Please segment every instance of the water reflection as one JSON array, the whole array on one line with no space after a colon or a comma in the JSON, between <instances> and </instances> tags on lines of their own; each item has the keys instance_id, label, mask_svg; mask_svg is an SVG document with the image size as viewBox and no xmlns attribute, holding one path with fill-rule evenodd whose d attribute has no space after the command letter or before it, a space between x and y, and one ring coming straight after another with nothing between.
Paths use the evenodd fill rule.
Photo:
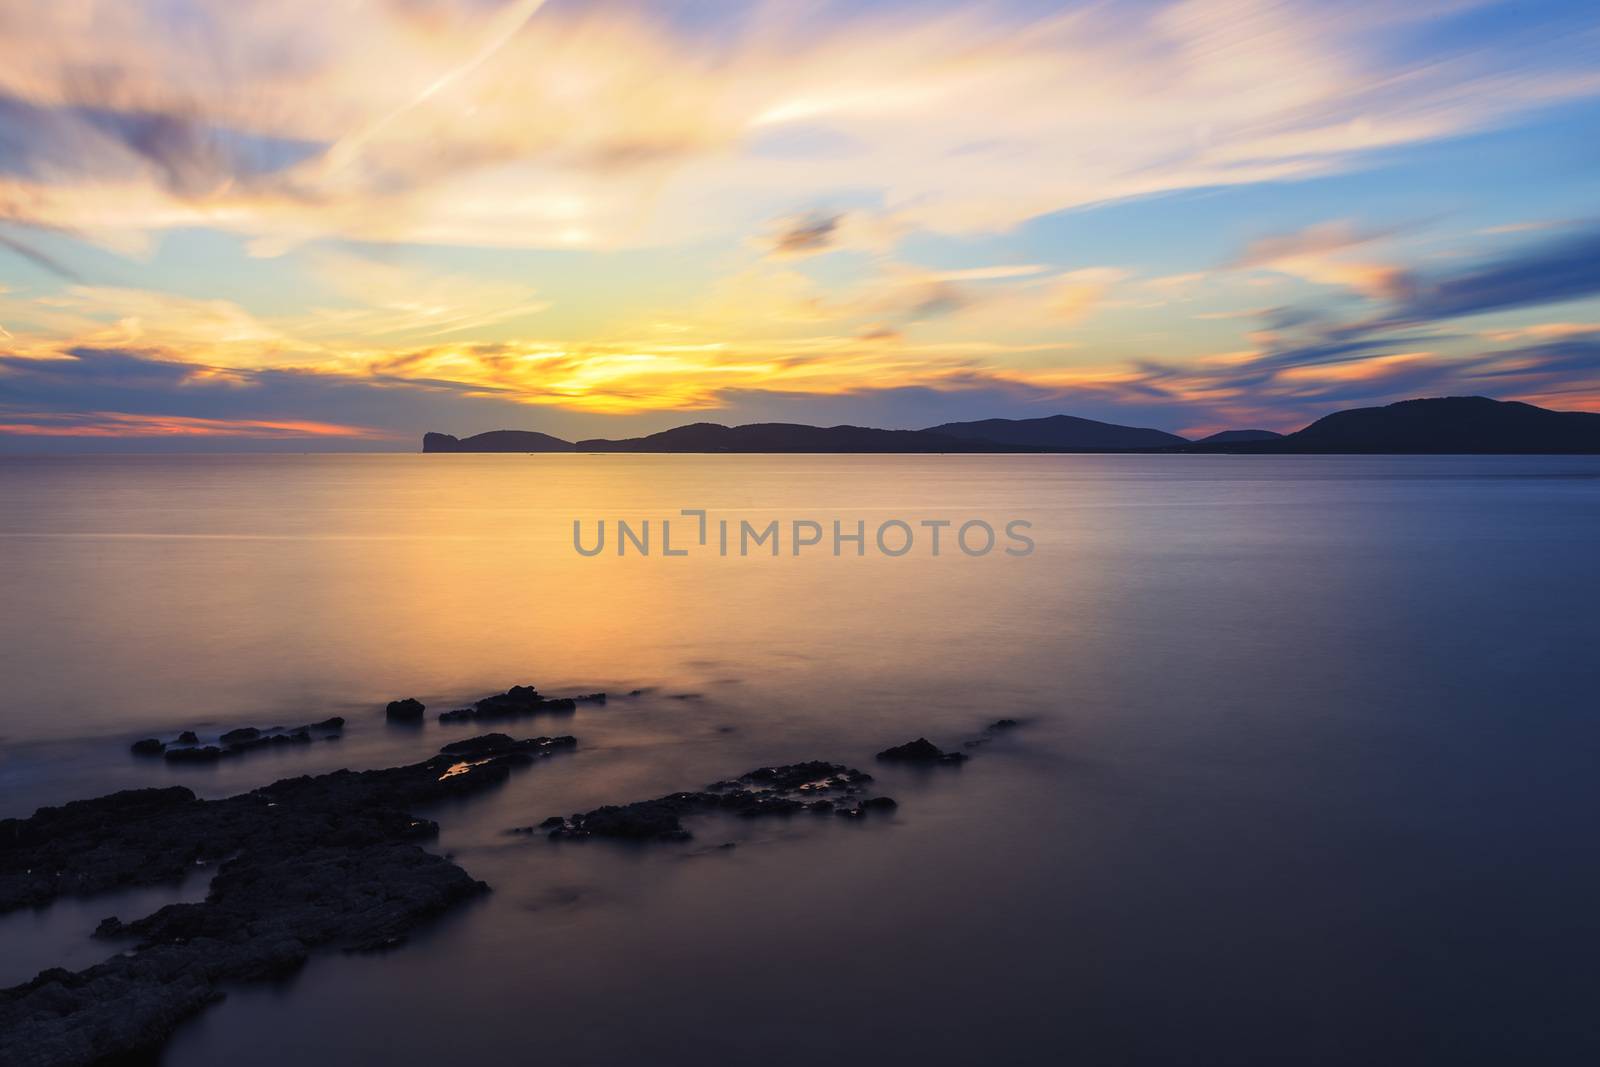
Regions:
<instances>
[{"instance_id":1,"label":"water reflection","mask_svg":"<svg viewBox=\"0 0 1600 1067\"><path fill-rule=\"evenodd\" d=\"M1595 658L1600 466L1591 458L418 456L0 460L3 700L0 812L132 784L179 782L216 796L291 773L412 761L479 730L469 724L388 730L381 708L401 694L447 709L524 682L553 693L647 691L561 720L581 743L570 759L542 762L494 794L439 814L443 848L496 893L383 958L320 958L290 988L242 990L180 1037L169 1063L441 1059L523 1052L565 1063L700 1063L761 1048L769 1064L860 1054L891 1062L1179 1062L1201 1049L1230 1062L1507 1062L1539 1047L1581 1061L1600 1051L1578 976L1600 945L1589 905L1600 885L1592 848ZM642 517L689 506L764 514L1018 514L1033 521L1039 549L1025 558L579 558L568 543L574 515ZM697 821L689 846L558 845L506 829L811 757L871 768L900 806L892 823ZM126 756L127 740L185 727L310 721L337 713L349 719L344 742L202 769L154 767ZM947 749L1001 716L1026 720L951 776L871 766L872 752L923 734Z\"/></svg>"}]
</instances>

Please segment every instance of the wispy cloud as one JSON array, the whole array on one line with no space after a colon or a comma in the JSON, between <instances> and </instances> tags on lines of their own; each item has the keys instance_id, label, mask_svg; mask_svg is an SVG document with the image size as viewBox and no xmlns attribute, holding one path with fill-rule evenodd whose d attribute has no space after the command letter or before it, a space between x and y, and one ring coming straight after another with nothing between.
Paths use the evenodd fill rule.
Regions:
<instances>
[{"instance_id":1,"label":"wispy cloud","mask_svg":"<svg viewBox=\"0 0 1600 1067\"><path fill-rule=\"evenodd\" d=\"M811 214L806 216L783 220L770 241L771 254L781 257L809 255L827 250L834 246L841 219L840 215Z\"/></svg>"},{"instance_id":2,"label":"wispy cloud","mask_svg":"<svg viewBox=\"0 0 1600 1067\"><path fill-rule=\"evenodd\" d=\"M142 415L119 412L33 413L11 417L17 421L5 421L5 413L0 409L0 433L21 436L101 439L158 438L212 438L286 440L316 440L330 438L365 440L396 440L396 434L366 428L302 420L221 419L171 415Z\"/></svg>"},{"instance_id":3,"label":"wispy cloud","mask_svg":"<svg viewBox=\"0 0 1600 1067\"><path fill-rule=\"evenodd\" d=\"M1361 229L1347 219L1318 224L1290 233L1265 236L1253 240L1230 265L1234 269L1269 269L1292 275L1314 283L1347 287L1370 297L1394 299L1407 294L1411 285L1409 272L1395 264L1374 262L1352 252L1385 240L1397 233L1396 229Z\"/></svg>"},{"instance_id":4,"label":"wispy cloud","mask_svg":"<svg viewBox=\"0 0 1600 1067\"><path fill-rule=\"evenodd\" d=\"M1476 267L1420 283L1386 320L1393 323L1427 322L1563 302L1600 294L1600 227L1591 222L1575 233L1522 250Z\"/></svg>"},{"instance_id":5,"label":"wispy cloud","mask_svg":"<svg viewBox=\"0 0 1600 1067\"><path fill-rule=\"evenodd\" d=\"M752 3L717 36L697 34L648 8L611 2L543 8L535 1L334 5L301 0L196 6L178 21L167 4L129 0L113 4L51 4L0 14L0 128L13 150L0 175L0 218L72 230L121 248L137 249L163 228L203 225L249 235L264 254L320 237L532 247L617 246L704 237L834 195L869 193L901 227L948 233L996 232L1062 209L1175 190L1296 178L1342 170L1373 151L1484 129L1529 109L1597 92L1600 76L1558 41L1507 41L1495 52L1438 53L1419 66L1393 56L1392 36L1431 16L1428 9L1232 0L1082 7L1038 18L988 8L893 7L884 11ZM825 219L787 244L802 252L831 233Z\"/></svg>"}]
</instances>

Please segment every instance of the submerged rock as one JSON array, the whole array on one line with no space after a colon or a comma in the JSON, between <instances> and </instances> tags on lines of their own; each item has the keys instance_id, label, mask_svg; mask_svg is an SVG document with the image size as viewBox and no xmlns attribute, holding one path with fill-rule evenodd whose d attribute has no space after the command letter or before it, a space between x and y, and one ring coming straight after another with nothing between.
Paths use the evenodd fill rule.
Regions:
<instances>
[{"instance_id":1,"label":"submerged rock","mask_svg":"<svg viewBox=\"0 0 1600 1067\"><path fill-rule=\"evenodd\" d=\"M438 720L442 723L481 721L493 721L545 713L563 714L575 711L578 702L605 703L605 693L595 693L574 697L552 698L543 696L533 685L520 685L512 687L504 693L482 698L469 707L441 713Z\"/></svg>"},{"instance_id":2,"label":"submerged rock","mask_svg":"<svg viewBox=\"0 0 1600 1067\"><path fill-rule=\"evenodd\" d=\"M390 722L418 723L422 721L426 708L424 704L414 698L406 698L389 702L386 707L386 717Z\"/></svg>"},{"instance_id":3,"label":"submerged rock","mask_svg":"<svg viewBox=\"0 0 1600 1067\"><path fill-rule=\"evenodd\" d=\"M940 749L925 738L920 737L912 741L880 751L876 756L878 760L890 762L926 763L961 763L969 758L966 754L952 751L948 752Z\"/></svg>"},{"instance_id":4,"label":"submerged rock","mask_svg":"<svg viewBox=\"0 0 1600 1067\"><path fill-rule=\"evenodd\" d=\"M863 802L853 796L872 776L840 764L812 761L799 764L759 768L735 779L715 782L702 791L682 792L622 805L607 805L568 817L552 816L539 825L541 829L548 828L551 839L581 839L593 837L656 841L685 841L693 837L680 821L685 815L718 812L748 817L795 814L804 811L860 816L870 810L890 810L896 805L889 797L879 797Z\"/></svg>"},{"instance_id":5,"label":"submerged rock","mask_svg":"<svg viewBox=\"0 0 1600 1067\"><path fill-rule=\"evenodd\" d=\"M164 758L170 762L197 763L214 762L222 758L224 751L216 746L204 746L169 748L164 752Z\"/></svg>"},{"instance_id":6,"label":"submerged rock","mask_svg":"<svg viewBox=\"0 0 1600 1067\"><path fill-rule=\"evenodd\" d=\"M1001 718L984 727L981 735L963 742L963 746L967 748L977 748L990 743L998 735L1022 725L1021 721L1013 718Z\"/></svg>"},{"instance_id":7,"label":"submerged rock","mask_svg":"<svg viewBox=\"0 0 1600 1067\"><path fill-rule=\"evenodd\" d=\"M572 737L515 740L484 737L469 761L449 752L405 767L287 779L253 792L217 801L200 800L185 787L134 790L40 810L27 819L0 820L0 912L48 903L57 897L177 881L199 864L222 861L204 902L173 904L131 922L107 918L96 936L131 940L130 950L83 971L47 970L28 983L0 991L0 1063L78 1065L125 1059L154 1051L178 1023L221 997L222 983L280 975L299 967L319 945L364 951L398 944L413 927L487 888L449 860L418 846L436 834L437 826L405 809L474 794L505 780L511 768L572 747Z\"/></svg>"},{"instance_id":8,"label":"submerged rock","mask_svg":"<svg viewBox=\"0 0 1600 1067\"><path fill-rule=\"evenodd\" d=\"M222 734L217 745L201 745L195 731L185 731L169 744L153 738L140 741L133 746L133 751L142 755L164 755L167 760L177 763L207 763L242 754L257 748L309 743L315 739L313 732L326 738L336 736L344 726L344 718L336 716L318 722L287 729L277 726L265 728L245 727L232 729Z\"/></svg>"}]
</instances>

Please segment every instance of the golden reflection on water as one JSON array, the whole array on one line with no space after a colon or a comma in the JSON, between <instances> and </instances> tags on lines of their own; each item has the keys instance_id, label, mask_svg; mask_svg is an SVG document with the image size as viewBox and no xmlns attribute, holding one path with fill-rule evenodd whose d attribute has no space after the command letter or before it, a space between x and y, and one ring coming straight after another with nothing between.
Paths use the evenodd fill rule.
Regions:
<instances>
[{"instance_id":1,"label":"golden reflection on water","mask_svg":"<svg viewBox=\"0 0 1600 1067\"><path fill-rule=\"evenodd\" d=\"M1060 505L1067 498L1036 478L1051 465L1014 457L538 456L434 456L105 458L24 488L33 498L2 521L15 604L4 620L6 648L35 667L20 673L19 702L47 700L64 711L51 725L63 733L168 712L176 692L214 713L237 713L286 700L387 700L402 692L466 697L528 681L550 689L667 684L697 687L759 671L821 670L831 689L860 688L888 668L934 676L956 670L979 649L989 670L1006 659L1005 645L1043 626L1041 595L1070 602L1081 582L1060 551L1078 521ZM964 558L946 539L941 556L882 557L871 544L874 525L888 518L966 520L1032 519L1040 550L1030 558ZM678 514L686 507L783 527L781 554L721 557L694 544L695 520ZM787 526L795 518L867 523L867 556L834 558L827 543L792 556ZM652 525L651 557L615 556L616 521ZM573 520L610 528L606 552L586 559L572 548ZM660 556L661 521L672 520L674 543L694 549L689 557Z\"/></svg>"}]
</instances>

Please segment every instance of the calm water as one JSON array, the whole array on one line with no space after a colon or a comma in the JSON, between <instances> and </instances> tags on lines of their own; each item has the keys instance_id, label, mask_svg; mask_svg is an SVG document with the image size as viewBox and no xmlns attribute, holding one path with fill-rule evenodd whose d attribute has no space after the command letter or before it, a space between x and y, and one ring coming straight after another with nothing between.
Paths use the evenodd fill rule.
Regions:
<instances>
[{"instance_id":1,"label":"calm water","mask_svg":"<svg viewBox=\"0 0 1600 1067\"><path fill-rule=\"evenodd\" d=\"M883 1063L1583 1063L1600 1057L1597 694L1600 690L1600 458L311 456L0 459L0 816L128 786L176 781L219 796L290 774L418 759L470 728L389 729L380 704L413 694L437 709L524 681L550 691L649 688L647 695L518 731L573 731L581 750L534 768L491 796L441 812L442 848L497 891L385 957L321 957L287 985L245 988L180 1032L164 1061L173 1065L457 1061L483 1056L567 1064L871 1061ZM698 821L694 844L645 848L550 843L503 833L554 813L693 787L762 764L808 757L870 766L902 806L890 823ZM736 520L1027 519L1038 548L1031 556L832 557L825 546L797 557L578 557L571 520L660 519L697 506ZM205 892L198 882L0 918L4 982L96 958L93 923ZM182 772L128 757L126 743L146 734L306 721L337 713L351 718L344 741ZM922 734L951 746L1003 714L1029 723L958 769L923 774L871 767L874 750Z\"/></svg>"}]
</instances>

